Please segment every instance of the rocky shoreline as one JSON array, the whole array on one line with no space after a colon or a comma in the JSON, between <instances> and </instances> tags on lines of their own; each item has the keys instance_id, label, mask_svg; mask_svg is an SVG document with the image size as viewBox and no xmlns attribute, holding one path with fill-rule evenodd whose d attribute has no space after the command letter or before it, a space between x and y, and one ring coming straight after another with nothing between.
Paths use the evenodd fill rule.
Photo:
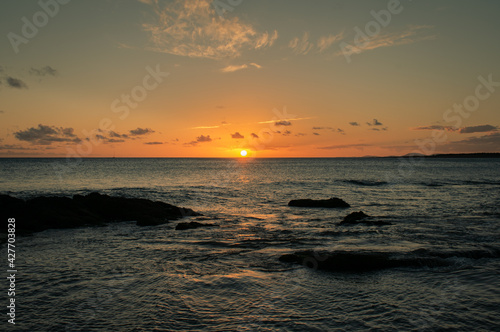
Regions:
<instances>
[{"instance_id":1,"label":"rocky shoreline","mask_svg":"<svg viewBox=\"0 0 500 332\"><path fill-rule=\"evenodd\" d=\"M87 226L97 226L111 222L136 221L138 226L151 226L163 224L189 216L200 216L201 214L190 209L176 206L162 202L136 198L113 197L94 192L84 196L75 194L72 198L66 197L36 197L27 201L6 195L0 195L0 214L3 220L10 218L16 218L16 234L27 234L42 231L47 229L68 228L73 228Z\"/></svg>"}]
</instances>

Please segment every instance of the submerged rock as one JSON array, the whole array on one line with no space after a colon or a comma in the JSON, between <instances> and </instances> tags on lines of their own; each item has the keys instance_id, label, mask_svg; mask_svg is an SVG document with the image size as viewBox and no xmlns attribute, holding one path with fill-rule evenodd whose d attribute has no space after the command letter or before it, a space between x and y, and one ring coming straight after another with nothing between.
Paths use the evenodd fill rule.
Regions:
<instances>
[{"instance_id":1,"label":"submerged rock","mask_svg":"<svg viewBox=\"0 0 500 332\"><path fill-rule=\"evenodd\" d=\"M288 204L288 206L301 207L313 207L336 208L347 208L351 206L348 203L343 200L338 198L332 197L332 198L324 200L303 199L291 200Z\"/></svg>"},{"instance_id":2,"label":"submerged rock","mask_svg":"<svg viewBox=\"0 0 500 332\"><path fill-rule=\"evenodd\" d=\"M218 227L218 225L214 224L207 224L196 222L197 221L193 221L188 223L186 222L181 222L176 225L175 229L177 230L181 230L194 229L202 227Z\"/></svg>"},{"instance_id":3,"label":"submerged rock","mask_svg":"<svg viewBox=\"0 0 500 332\"><path fill-rule=\"evenodd\" d=\"M353 225L363 223L361 224L372 225L380 226L383 225L390 225L391 223L383 221L375 220L369 220L370 216L361 211L357 212L354 212L346 216L339 224L340 225Z\"/></svg>"},{"instance_id":4,"label":"submerged rock","mask_svg":"<svg viewBox=\"0 0 500 332\"><path fill-rule=\"evenodd\" d=\"M27 233L40 231L53 228L71 228L92 225L100 225L107 222L136 220L138 225L158 225L172 220L176 220L186 216L196 216L201 215L192 210L178 207L166 203L153 201L145 199L114 197L97 193L92 193L86 196L76 195L72 198L64 197L38 197L26 201L5 195L0 195L0 216L5 220L12 218L16 218L16 231Z\"/></svg>"}]
</instances>

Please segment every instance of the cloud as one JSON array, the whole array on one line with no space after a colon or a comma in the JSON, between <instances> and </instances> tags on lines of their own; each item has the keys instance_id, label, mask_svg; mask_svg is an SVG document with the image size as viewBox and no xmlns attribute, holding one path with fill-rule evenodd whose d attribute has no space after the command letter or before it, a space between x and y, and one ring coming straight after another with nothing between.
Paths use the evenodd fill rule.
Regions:
<instances>
[{"instance_id":1,"label":"cloud","mask_svg":"<svg viewBox=\"0 0 500 332\"><path fill-rule=\"evenodd\" d=\"M383 124L376 119L373 119L372 122L367 122L366 124L369 126L382 126Z\"/></svg>"},{"instance_id":2,"label":"cloud","mask_svg":"<svg viewBox=\"0 0 500 332\"><path fill-rule=\"evenodd\" d=\"M419 41L428 40L432 40L436 38L436 35L417 36L420 30L434 28L430 26L410 26L407 30L399 33L379 34L357 45L353 43L353 45L343 42L340 44L341 50L335 54L340 55L349 56L383 47L387 47L399 45L411 44Z\"/></svg>"},{"instance_id":3,"label":"cloud","mask_svg":"<svg viewBox=\"0 0 500 332\"><path fill-rule=\"evenodd\" d=\"M46 66L39 69L34 68L32 67L29 72L30 74L30 75L43 77L44 76L55 76L58 74L57 70L49 66Z\"/></svg>"},{"instance_id":4,"label":"cloud","mask_svg":"<svg viewBox=\"0 0 500 332\"><path fill-rule=\"evenodd\" d=\"M77 142L81 141L74 133L74 128L65 128L52 126L48 126L40 124L39 123L38 127L32 127L25 130L18 131L13 134L15 138L21 141L25 141L29 142L33 144L44 145L49 145L55 142Z\"/></svg>"},{"instance_id":5,"label":"cloud","mask_svg":"<svg viewBox=\"0 0 500 332\"><path fill-rule=\"evenodd\" d=\"M337 127L336 132L341 134L344 135L345 135L345 131L343 130L344 129L338 128Z\"/></svg>"},{"instance_id":6,"label":"cloud","mask_svg":"<svg viewBox=\"0 0 500 332\"><path fill-rule=\"evenodd\" d=\"M283 120L284 121L288 121L286 122L292 121L305 120L310 119L314 119L311 117L307 117L305 118L291 118ZM269 121L263 121L257 123L259 124L265 124L276 123L276 120L267 120Z\"/></svg>"},{"instance_id":7,"label":"cloud","mask_svg":"<svg viewBox=\"0 0 500 332\"><path fill-rule=\"evenodd\" d=\"M110 137L121 138L127 138L130 137L126 134L120 134L113 131L109 131L109 135Z\"/></svg>"},{"instance_id":8,"label":"cloud","mask_svg":"<svg viewBox=\"0 0 500 332\"><path fill-rule=\"evenodd\" d=\"M319 136L320 134L316 132L313 132L313 135Z\"/></svg>"},{"instance_id":9,"label":"cloud","mask_svg":"<svg viewBox=\"0 0 500 332\"><path fill-rule=\"evenodd\" d=\"M313 130L317 130L330 129L334 129L331 127L312 127Z\"/></svg>"},{"instance_id":10,"label":"cloud","mask_svg":"<svg viewBox=\"0 0 500 332\"><path fill-rule=\"evenodd\" d=\"M4 114L5 112L6 111L0 110L0 114Z\"/></svg>"},{"instance_id":11,"label":"cloud","mask_svg":"<svg viewBox=\"0 0 500 332\"><path fill-rule=\"evenodd\" d=\"M471 152L469 151L478 152L500 152L500 132L494 132L487 135L472 137L463 140L450 142L445 146L450 150L465 152Z\"/></svg>"},{"instance_id":12,"label":"cloud","mask_svg":"<svg viewBox=\"0 0 500 332\"><path fill-rule=\"evenodd\" d=\"M23 89L23 88L27 89L28 87L22 80L15 78L9 76L9 77L6 78L6 82L8 86L12 88Z\"/></svg>"},{"instance_id":13,"label":"cloud","mask_svg":"<svg viewBox=\"0 0 500 332\"><path fill-rule=\"evenodd\" d=\"M478 133L485 132L489 132L498 131L498 127L490 125L479 125L477 126L472 126L460 128L459 131L460 134Z\"/></svg>"},{"instance_id":14,"label":"cloud","mask_svg":"<svg viewBox=\"0 0 500 332\"><path fill-rule=\"evenodd\" d=\"M233 133L235 134L231 134L231 137L234 139L242 139L245 137L238 132Z\"/></svg>"},{"instance_id":15,"label":"cloud","mask_svg":"<svg viewBox=\"0 0 500 332\"><path fill-rule=\"evenodd\" d=\"M278 37L278 32L259 32L250 24L242 22L237 16L230 19L225 19L218 16L212 4L212 0L195 0L191 1L177 0L160 4L160 0L142 1L148 4L154 12L155 22L143 24L143 29L150 34L150 40L153 45L150 49L155 51L182 56L203 58L220 59L228 57L239 57L244 50L260 49L272 46Z\"/></svg>"},{"instance_id":16,"label":"cloud","mask_svg":"<svg viewBox=\"0 0 500 332\"><path fill-rule=\"evenodd\" d=\"M214 125L216 126L203 126L193 127L190 129L213 129L221 127L218 125Z\"/></svg>"},{"instance_id":17,"label":"cloud","mask_svg":"<svg viewBox=\"0 0 500 332\"><path fill-rule=\"evenodd\" d=\"M343 39L344 34L345 33L341 32L335 35L331 34L319 38L316 43L310 41L309 33L305 31L301 38L297 37L290 40L288 47L292 49L293 53L298 54L305 55L314 50L319 53L324 51L331 47L334 43Z\"/></svg>"},{"instance_id":18,"label":"cloud","mask_svg":"<svg viewBox=\"0 0 500 332\"><path fill-rule=\"evenodd\" d=\"M258 139L259 137L257 134L253 133L251 133L251 137L254 138Z\"/></svg>"},{"instance_id":19,"label":"cloud","mask_svg":"<svg viewBox=\"0 0 500 332\"><path fill-rule=\"evenodd\" d=\"M368 144L348 144L346 145L337 145L322 147L318 147L318 149L338 149L355 148L362 148L372 146Z\"/></svg>"},{"instance_id":20,"label":"cloud","mask_svg":"<svg viewBox=\"0 0 500 332\"><path fill-rule=\"evenodd\" d=\"M0 150L29 150L36 151L37 149L32 148L28 147L24 147L20 145L11 145L7 144L5 145L0 145Z\"/></svg>"},{"instance_id":21,"label":"cloud","mask_svg":"<svg viewBox=\"0 0 500 332\"><path fill-rule=\"evenodd\" d=\"M287 130L286 130L281 134L284 136L289 136L293 133L291 131Z\"/></svg>"},{"instance_id":22,"label":"cloud","mask_svg":"<svg viewBox=\"0 0 500 332\"><path fill-rule=\"evenodd\" d=\"M198 137L197 137L196 141L199 142L211 142L212 140L212 139L209 134L208 136L207 134L207 136L202 135Z\"/></svg>"},{"instance_id":23,"label":"cloud","mask_svg":"<svg viewBox=\"0 0 500 332\"><path fill-rule=\"evenodd\" d=\"M309 53L313 47L315 45L310 42L309 41L309 33L305 32L301 38L296 37L291 40L288 45L292 50L295 54L300 54L305 55Z\"/></svg>"},{"instance_id":24,"label":"cloud","mask_svg":"<svg viewBox=\"0 0 500 332\"><path fill-rule=\"evenodd\" d=\"M350 122L348 123L352 126L359 126L361 125L357 122Z\"/></svg>"},{"instance_id":25,"label":"cloud","mask_svg":"<svg viewBox=\"0 0 500 332\"><path fill-rule=\"evenodd\" d=\"M149 128L138 128L129 131L131 135L136 136L146 135L147 134L154 133L155 131Z\"/></svg>"},{"instance_id":26,"label":"cloud","mask_svg":"<svg viewBox=\"0 0 500 332\"><path fill-rule=\"evenodd\" d=\"M295 134L295 136L305 136L308 134L302 133L299 133Z\"/></svg>"},{"instance_id":27,"label":"cloud","mask_svg":"<svg viewBox=\"0 0 500 332\"><path fill-rule=\"evenodd\" d=\"M429 126L421 126L413 128L410 129L413 130L438 130L455 131L456 129L456 128L451 126L433 125Z\"/></svg>"},{"instance_id":28,"label":"cloud","mask_svg":"<svg viewBox=\"0 0 500 332\"><path fill-rule=\"evenodd\" d=\"M225 73L226 73L238 71L244 69L251 68L249 67L254 67L258 69L260 69L263 67L255 63L250 63L247 65L248 64L236 65L230 65L225 67L220 70Z\"/></svg>"},{"instance_id":29,"label":"cloud","mask_svg":"<svg viewBox=\"0 0 500 332\"><path fill-rule=\"evenodd\" d=\"M285 120L280 120L282 121L278 121L273 124L276 126L290 126L293 124L289 121Z\"/></svg>"},{"instance_id":30,"label":"cloud","mask_svg":"<svg viewBox=\"0 0 500 332\"><path fill-rule=\"evenodd\" d=\"M342 40L344 35L343 31L336 35L331 34L327 36L321 37L318 39L317 44L318 52L322 52L331 47L331 45L338 41Z\"/></svg>"},{"instance_id":31,"label":"cloud","mask_svg":"<svg viewBox=\"0 0 500 332\"><path fill-rule=\"evenodd\" d=\"M190 145L194 146L198 144L199 143L210 142L212 141L212 137L211 139L210 135L204 136L206 135L201 135L197 137L196 140L187 143L183 143L186 145Z\"/></svg>"},{"instance_id":32,"label":"cloud","mask_svg":"<svg viewBox=\"0 0 500 332\"><path fill-rule=\"evenodd\" d=\"M164 142L160 142L155 141L151 142L146 142L143 144L148 145L160 145L164 144Z\"/></svg>"}]
</instances>

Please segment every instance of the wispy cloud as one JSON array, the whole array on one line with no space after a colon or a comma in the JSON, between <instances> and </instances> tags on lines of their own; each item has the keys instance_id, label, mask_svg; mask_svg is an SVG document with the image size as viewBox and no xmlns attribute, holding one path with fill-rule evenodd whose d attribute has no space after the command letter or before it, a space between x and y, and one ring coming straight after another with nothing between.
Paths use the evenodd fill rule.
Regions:
<instances>
[{"instance_id":1,"label":"wispy cloud","mask_svg":"<svg viewBox=\"0 0 500 332\"><path fill-rule=\"evenodd\" d=\"M411 44L419 41L436 39L436 35L429 34L425 35L418 35L421 31L433 28L432 26L410 26L407 30L397 33L379 34L370 39L365 40L363 43L355 44L351 44L343 42L340 44L341 50L335 54L340 55L349 56L383 47L387 47L399 45Z\"/></svg>"},{"instance_id":2,"label":"wispy cloud","mask_svg":"<svg viewBox=\"0 0 500 332\"><path fill-rule=\"evenodd\" d=\"M497 126L487 125L477 125L479 126L474 126L464 127L459 129L459 133L463 134L476 133L487 132L491 132L498 131L499 128Z\"/></svg>"},{"instance_id":3,"label":"wispy cloud","mask_svg":"<svg viewBox=\"0 0 500 332\"><path fill-rule=\"evenodd\" d=\"M411 128L411 130L438 130L455 131L456 129L456 128L452 126L433 125L429 125L431 126L422 126Z\"/></svg>"},{"instance_id":4,"label":"wispy cloud","mask_svg":"<svg viewBox=\"0 0 500 332\"><path fill-rule=\"evenodd\" d=\"M259 69L260 69L263 67L255 63L248 63L250 64L234 65L230 65L225 67L220 70L225 73L238 71L243 69L247 69L253 67Z\"/></svg>"},{"instance_id":5,"label":"wispy cloud","mask_svg":"<svg viewBox=\"0 0 500 332\"><path fill-rule=\"evenodd\" d=\"M322 52L326 50L331 47L334 43L339 41L343 39L344 35L344 34L343 30L341 33L334 35L331 34L327 36L321 37L318 39L317 44L318 52Z\"/></svg>"},{"instance_id":6,"label":"wispy cloud","mask_svg":"<svg viewBox=\"0 0 500 332\"><path fill-rule=\"evenodd\" d=\"M281 120L282 121L288 121L286 122L293 121L297 121L302 120L313 119L313 117L305 117L303 118L293 118ZM274 120L269 120L267 121L263 121L257 123L259 124L266 124L275 123L278 121Z\"/></svg>"},{"instance_id":7,"label":"wispy cloud","mask_svg":"<svg viewBox=\"0 0 500 332\"><path fill-rule=\"evenodd\" d=\"M494 132L487 135L472 137L462 140L449 142L444 148L450 151L459 152L481 151L484 152L496 152L500 151L500 132Z\"/></svg>"},{"instance_id":8,"label":"wispy cloud","mask_svg":"<svg viewBox=\"0 0 500 332\"><path fill-rule=\"evenodd\" d=\"M357 122L350 122L348 123L352 126L359 126L361 125Z\"/></svg>"},{"instance_id":9,"label":"wispy cloud","mask_svg":"<svg viewBox=\"0 0 500 332\"><path fill-rule=\"evenodd\" d=\"M31 74L30 75L42 77L45 76L57 76L58 73L56 69L55 69L50 66L46 66L39 69L35 68L32 67L29 72Z\"/></svg>"},{"instance_id":10,"label":"wispy cloud","mask_svg":"<svg viewBox=\"0 0 500 332\"><path fill-rule=\"evenodd\" d=\"M309 32L304 32L301 38L297 37L293 38L288 44L288 47L296 54L305 55L312 51L320 53L326 50L332 46L336 42L342 40L344 36L344 32L343 31L338 34L328 34L330 35L320 37L316 42L310 40Z\"/></svg>"},{"instance_id":11,"label":"wispy cloud","mask_svg":"<svg viewBox=\"0 0 500 332\"><path fill-rule=\"evenodd\" d=\"M204 126L199 126L190 128L193 129L214 129L219 128L223 126L230 125L230 124L225 121L222 121L220 125Z\"/></svg>"},{"instance_id":12,"label":"wispy cloud","mask_svg":"<svg viewBox=\"0 0 500 332\"><path fill-rule=\"evenodd\" d=\"M347 144L345 145L335 145L322 147L318 147L318 149L341 149L354 148L363 149L361 148L372 146L369 144Z\"/></svg>"},{"instance_id":13,"label":"wispy cloud","mask_svg":"<svg viewBox=\"0 0 500 332\"><path fill-rule=\"evenodd\" d=\"M148 5L154 10L155 22L143 24L143 29L150 33L150 38L153 45L151 49L157 51L182 56L218 59L229 57L239 57L244 50L260 49L272 46L278 37L278 32L258 32L251 24L242 22L237 16L230 19L224 19L218 16L213 7L211 0L194 0L190 1L178 0L160 4L160 0L138 0Z\"/></svg>"},{"instance_id":14,"label":"wispy cloud","mask_svg":"<svg viewBox=\"0 0 500 332\"><path fill-rule=\"evenodd\" d=\"M291 40L288 45L293 51L296 54L300 54L304 55L309 53L313 47L315 45L309 41L309 33L305 32L301 38L296 37Z\"/></svg>"},{"instance_id":15,"label":"wispy cloud","mask_svg":"<svg viewBox=\"0 0 500 332\"><path fill-rule=\"evenodd\" d=\"M163 142L154 141L150 142L144 142L145 145L161 145L166 143Z\"/></svg>"}]
</instances>

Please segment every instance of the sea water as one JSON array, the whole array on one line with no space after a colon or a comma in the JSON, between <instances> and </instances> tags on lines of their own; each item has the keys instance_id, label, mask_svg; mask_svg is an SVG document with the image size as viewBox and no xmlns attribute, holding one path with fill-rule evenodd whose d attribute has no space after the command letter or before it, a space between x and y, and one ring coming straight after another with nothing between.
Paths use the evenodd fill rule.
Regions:
<instances>
[{"instance_id":1,"label":"sea water","mask_svg":"<svg viewBox=\"0 0 500 332\"><path fill-rule=\"evenodd\" d=\"M26 199L41 195L71 196L96 191L108 195L151 199L191 208L205 216L186 218L220 226L182 231L175 230L175 221L160 226L138 227L133 220L99 227L48 230L28 236L17 236L16 325L8 327L20 331L406 331L448 330L453 331L498 330L500 326L500 159L421 159L415 162L394 158L278 159L118 159L85 159L70 164L64 159L0 159L0 193ZM320 253L340 251L381 253L396 257L432 256L435 260L422 260L422 264L361 272L332 272L280 262L279 256L307 249ZM331 197L342 198L352 206L347 209L299 208L286 205L290 200L301 198L327 199ZM361 211L391 225L338 225L344 216L355 211ZM6 244L1 247L6 258Z\"/></svg>"}]
</instances>

